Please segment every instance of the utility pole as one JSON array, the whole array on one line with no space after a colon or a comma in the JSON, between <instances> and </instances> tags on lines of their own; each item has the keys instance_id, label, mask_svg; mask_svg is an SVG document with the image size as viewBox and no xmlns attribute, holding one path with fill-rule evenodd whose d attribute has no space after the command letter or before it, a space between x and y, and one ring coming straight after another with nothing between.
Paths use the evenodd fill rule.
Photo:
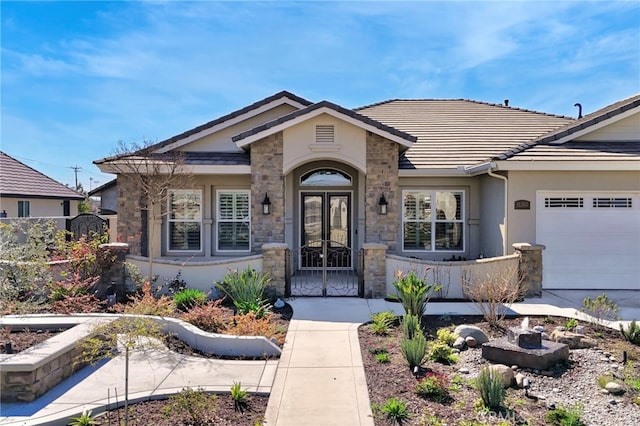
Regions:
<instances>
[{"instance_id":1,"label":"utility pole","mask_svg":"<svg viewBox=\"0 0 640 426\"><path fill-rule=\"evenodd\" d=\"M69 166L69 168L74 170L75 176L75 189L78 190L78 173L81 169L82 171L82 167L75 165L77 166Z\"/></svg>"}]
</instances>

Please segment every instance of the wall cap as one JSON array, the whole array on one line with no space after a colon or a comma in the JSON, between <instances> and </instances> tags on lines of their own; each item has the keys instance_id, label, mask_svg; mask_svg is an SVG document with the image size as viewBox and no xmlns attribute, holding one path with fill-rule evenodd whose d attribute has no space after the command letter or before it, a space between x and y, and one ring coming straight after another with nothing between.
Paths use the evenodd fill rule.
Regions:
<instances>
[{"instance_id":1,"label":"wall cap","mask_svg":"<svg viewBox=\"0 0 640 426\"><path fill-rule=\"evenodd\" d=\"M263 251L266 250L270 250L287 249L288 245L285 243L266 243L261 246L261 247Z\"/></svg>"},{"instance_id":2,"label":"wall cap","mask_svg":"<svg viewBox=\"0 0 640 426\"><path fill-rule=\"evenodd\" d=\"M515 243L511 246L515 249L521 251L541 251L546 249L546 246L540 244L520 243Z\"/></svg>"}]
</instances>

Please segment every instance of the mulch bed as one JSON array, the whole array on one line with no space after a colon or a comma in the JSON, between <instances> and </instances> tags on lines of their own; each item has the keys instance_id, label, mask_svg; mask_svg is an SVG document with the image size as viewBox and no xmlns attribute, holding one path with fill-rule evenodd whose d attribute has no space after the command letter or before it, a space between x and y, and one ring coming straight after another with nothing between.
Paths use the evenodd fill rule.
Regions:
<instances>
[{"instance_id":1,"label":"mulch bed","mask_svg":"<svg viewBox=\"0 0 640 426\"><path fill-rule=\"evenodd\" d=\"M479 395L472 385L472 381L457 372L463 366L459 364L446 365L429 361L424 362L420 377L415 377L409 369L399 345L402 335L400 327L393 327L387 336L374 335L367 324L359 327L359 337L370 400L373 406L384 404L390 397L395 397L407 403L410 418L402 425L426 425L497 424L501 420L507 420L512 424L545 425L544 417L549 410L544 401L526 397L522 389L507 388L507 396L510 412L480 414L480 419L476 407ZM428 341L436 340L436 331L440 328L449 326L452 331L455 326L461 324L472 324L482 328L491 339L503 336L506 330L491 329L481 316L424 316L423 327ZM441 374L448 378L450 384L452 378L458 376L459 380L458 390L449 393L449 398L440 402L419 397L414 391L419 378L432 373ZM587 336L598 336L598 347L616 354L620 353L622 348L630 350L630 359L634 359L635 375L640 378L640 366L636 365L640 359L640 348L629 344L622 339L618 331L608 329L604 331L585 324ZM531 317L531 327L538 324L544 325L549 330L566 322L564 318L543 318ZM566 365L558 365L557 380L572 380L570 362ZM379 363L375 357L375 349L385 349L390 355L390 363ZM485 363L477 352L466 366L477 370ZM374 409L375 426L392 424L385 416ZM505 328L521 326L522 317L503 320ZM469 349L462 354L468 351L482 351L481 349ZM595 385L594 392L600 392Z\"/></svg>"},{"instance_id":2,"label":"mulch bed","mask_svg":"<svg viewBox=\"0 0 640 426\"><path fill-rule=\"evenodd\" d=\"M0 353L4 354L7 353L7 344L10 344L12 353L16 354L40 343L64 331L63 329L53 330L31 330L27 329L21 330L12 330L8 328L0 328Z\"/></svg>"}]
</instances>

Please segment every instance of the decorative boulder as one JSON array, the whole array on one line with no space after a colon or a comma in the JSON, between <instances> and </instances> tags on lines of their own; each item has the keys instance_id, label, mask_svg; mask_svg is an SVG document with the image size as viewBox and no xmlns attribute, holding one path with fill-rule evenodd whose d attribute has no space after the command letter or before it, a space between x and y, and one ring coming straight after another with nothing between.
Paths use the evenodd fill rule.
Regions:
<instances>
[{"instance_id":1,"label":"decorative boulder","mask_svg":"<svg viewBox=\"0 0 640 426\"><path fill-rule=\"evenodd\" d=\"M558 343L562 343L568 345L570 349L580 349L589 348L597 346L597 342L590 338L589 338L582 334L574 333L557 329L552 332L550 336L550 340Z\"/></svg>"},{"instance_id":2,"label":"decorative boulder","mask_svg":"<svg viewBox=\"0 0 640 426\"><path fill-rule=\"evenodd\" d=\"M624 392L624 388L619 384L615 382L609 382L605 385L605 389L611 394L616 395L621 394Z\"/></svg>"},{"instance_id":3,"label":"decorative boulder","mask_svg":"<svg viewBox=\"0 0 640 426\"><path fill-rule=\"evenodd\" d=\"M483 331L479 327L472 325L466 324L462 324L455 327L454 333L461 337L465 338L471 336L476 340L477 346L481 346L484 342L485 343L489 341L489 339Z\"/></svg>"},{"instance_id":4,"label":"decorative boulder","mask_svg":"<svg viewBox=\"0 0 640 426\"><path fill-rule=\"evenodd\" d=\"M497 375L501 377L504 387L510 387L515 377L513 370L509 367L503 364L495 364L484 367L490 370L492 374Z\"/></svg>"},{"instance_id":5,"label":"decorative boulder","mask_svg":"<svg viewBox=\"0 0 640 426\"><path fill-rule=\"evenodd\" d=\"M467 346L471 348L474 348L478 346L476 339L472 336L467 336L464 340Z\"/></svg>"},{"instance_id":6,"label":"decorative boulder","mask_svg":"<svg viewBox=\"0 0 640 426\"><path fill-rule=\"evenodd\" d=\"M464 348L465 344L465 339L462 337L457 337L452 346L455 349L461 350Z\"/></svg>"}]
</instances>

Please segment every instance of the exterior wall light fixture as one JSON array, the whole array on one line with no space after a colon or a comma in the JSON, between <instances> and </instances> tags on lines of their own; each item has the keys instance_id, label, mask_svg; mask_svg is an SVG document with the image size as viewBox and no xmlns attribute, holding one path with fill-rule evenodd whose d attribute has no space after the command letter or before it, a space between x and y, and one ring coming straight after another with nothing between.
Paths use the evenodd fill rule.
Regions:
<instances>
[{"instance_id":1,"label":"exterior wall light fixture","mask_svg":"<svg viewBox=\"0 0 640 426\"><path fill-rule=\"evenodd\" d=\"M271 214L271 202L266 192L265 195L264 199L261 204L262 204L262 211L263 215L267 215Z\"/></svg>"},{"instance_id":2,"label":"exterior wall light fixture","mask_svg":"<svg viewBox=\"0 0 640 426\"><path fill-rule=\"evenodd\" d=\"M385 198L384 194L382 194L378 202L378 211L380 215L386 215L387 213L388 202L387 201Z\"/></svg>"}]
</instances>

